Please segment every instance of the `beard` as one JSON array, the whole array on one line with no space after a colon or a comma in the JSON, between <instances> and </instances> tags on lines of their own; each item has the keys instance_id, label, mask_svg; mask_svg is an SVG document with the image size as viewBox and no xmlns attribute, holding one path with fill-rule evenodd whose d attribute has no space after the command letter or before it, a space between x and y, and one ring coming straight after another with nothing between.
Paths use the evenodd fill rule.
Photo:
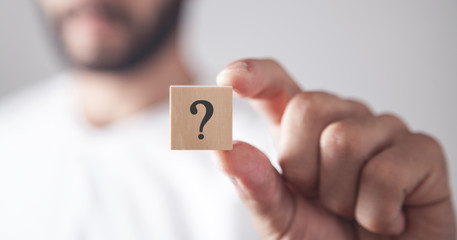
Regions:
<instances>
[{"instance_id":1,"label":"beard","mask_svg":"<svg viewBox=\"0 0 457 240\"><path fill-rule=\"evenodd\" d=\"M62 14L51 17L54 35L62 55L73 65L80 68L96 71L110 71L117 72L131 69L152 58L158 54L160 50L171 37L176 30L179 18L182 2L182 0L168 1L156 11L151 16L147 16L141 21L136 20L136 18L122 6L115 2L96 1L92 3L80 5L70 9ZM110 45L108 42L113 39L106 39L106 44L102 42L90 50L91 58L81 58L71 50L72 46L65 37L65 29L68 23L84 12L89 12L118 29L121 29L123 41L121 45ZM79 37L73 35L69 37Z\"/></svg>"}]
</instances>

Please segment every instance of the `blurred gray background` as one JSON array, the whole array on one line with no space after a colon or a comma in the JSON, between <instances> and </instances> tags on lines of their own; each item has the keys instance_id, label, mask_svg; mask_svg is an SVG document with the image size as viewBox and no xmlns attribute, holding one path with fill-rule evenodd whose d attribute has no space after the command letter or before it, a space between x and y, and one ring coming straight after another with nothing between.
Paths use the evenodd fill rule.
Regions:
<instances>
[{"instance_id":1,"label":"blurred gray background","mask_svg":"<svg viewBox=\"0 0 457 240\"><path fill-rule=\"evenodd\" d=\"M216 75L226 64L239 58L252 57L272 57L280 61L304 89L331 91L340 95L362 99L378 112L393 112L401 115L413 129L430 133L439 139L445 148L449 162L454 194L457 190L457 125L457 21L457 0L356 1L302 1L231 0L227 1L193 0L188 2L182 22L181 40L185 57L195 73L202 79L213 82ZM66 68L55 53L33 0L0 0L0 99L19 89L47 78Z\"/></svg>"}]
</instances>

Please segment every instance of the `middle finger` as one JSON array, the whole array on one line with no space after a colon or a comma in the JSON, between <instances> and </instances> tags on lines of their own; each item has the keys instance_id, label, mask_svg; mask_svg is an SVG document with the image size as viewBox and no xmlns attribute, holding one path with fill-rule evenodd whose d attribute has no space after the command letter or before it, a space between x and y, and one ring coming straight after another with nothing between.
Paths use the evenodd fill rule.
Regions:
<instances>
[{"instance_id":1,"label":"middle finger","mask_svg":"<svg viewBox=\"0 0 457 240\"><path fill-rule=\"evenodd\" d=\"M279 148L279 160L283 173L284 178L298 191L305 196L311 197L316 195L319 167L319 142L320 136L325 127L331 123L340 120L351 117L356 117L371 116L370 110L362 104L354 101L347 100L343 100L331 94L320 92L303 92L294 96L287 106L281 121Z\"/></svg>"}]
</instances>

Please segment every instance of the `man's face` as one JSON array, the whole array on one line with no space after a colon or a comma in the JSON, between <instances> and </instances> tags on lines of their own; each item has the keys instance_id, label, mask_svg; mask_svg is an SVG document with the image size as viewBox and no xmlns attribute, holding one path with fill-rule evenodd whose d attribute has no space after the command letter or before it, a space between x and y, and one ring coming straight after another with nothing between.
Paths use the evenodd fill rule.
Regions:
<instances>
[{"instance_id":1,"label":"man's face","mask_svg":"<svg viewBox=\"0 0 457 240\"><path fill-rule=\"evenodd\" d=\"M51 23L63 47L65 53L72 62L80 67L98 70L121 70L134 66L155 53L175 28L179 13L181 0L40 0L43 9Z\"/></svg>"}]
</instances>

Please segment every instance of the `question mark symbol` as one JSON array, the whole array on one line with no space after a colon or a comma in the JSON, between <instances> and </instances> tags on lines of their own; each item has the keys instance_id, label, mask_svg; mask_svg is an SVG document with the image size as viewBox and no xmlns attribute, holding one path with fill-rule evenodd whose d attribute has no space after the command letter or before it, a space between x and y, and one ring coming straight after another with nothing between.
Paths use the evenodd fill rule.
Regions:
<instances>
[{"instance_id":1,"label":"question mark symbol","mask_svg":"<svg viewBox=\"0 0 457 240\"><path fill-rule=\"evenodd\" d=\"M193 115L197 114L197 105L200 104L204 105L206 109L206 112L204 117L201 122L199 132L203 132L203 128L212 116L213 114L213 107L211 103L205 100L198 100L194 102L193 102L190 107L190 111ZM198 137L201 141L204 137L204 135L203 134L199 134Z\"/></svg>"}]
</instances>

